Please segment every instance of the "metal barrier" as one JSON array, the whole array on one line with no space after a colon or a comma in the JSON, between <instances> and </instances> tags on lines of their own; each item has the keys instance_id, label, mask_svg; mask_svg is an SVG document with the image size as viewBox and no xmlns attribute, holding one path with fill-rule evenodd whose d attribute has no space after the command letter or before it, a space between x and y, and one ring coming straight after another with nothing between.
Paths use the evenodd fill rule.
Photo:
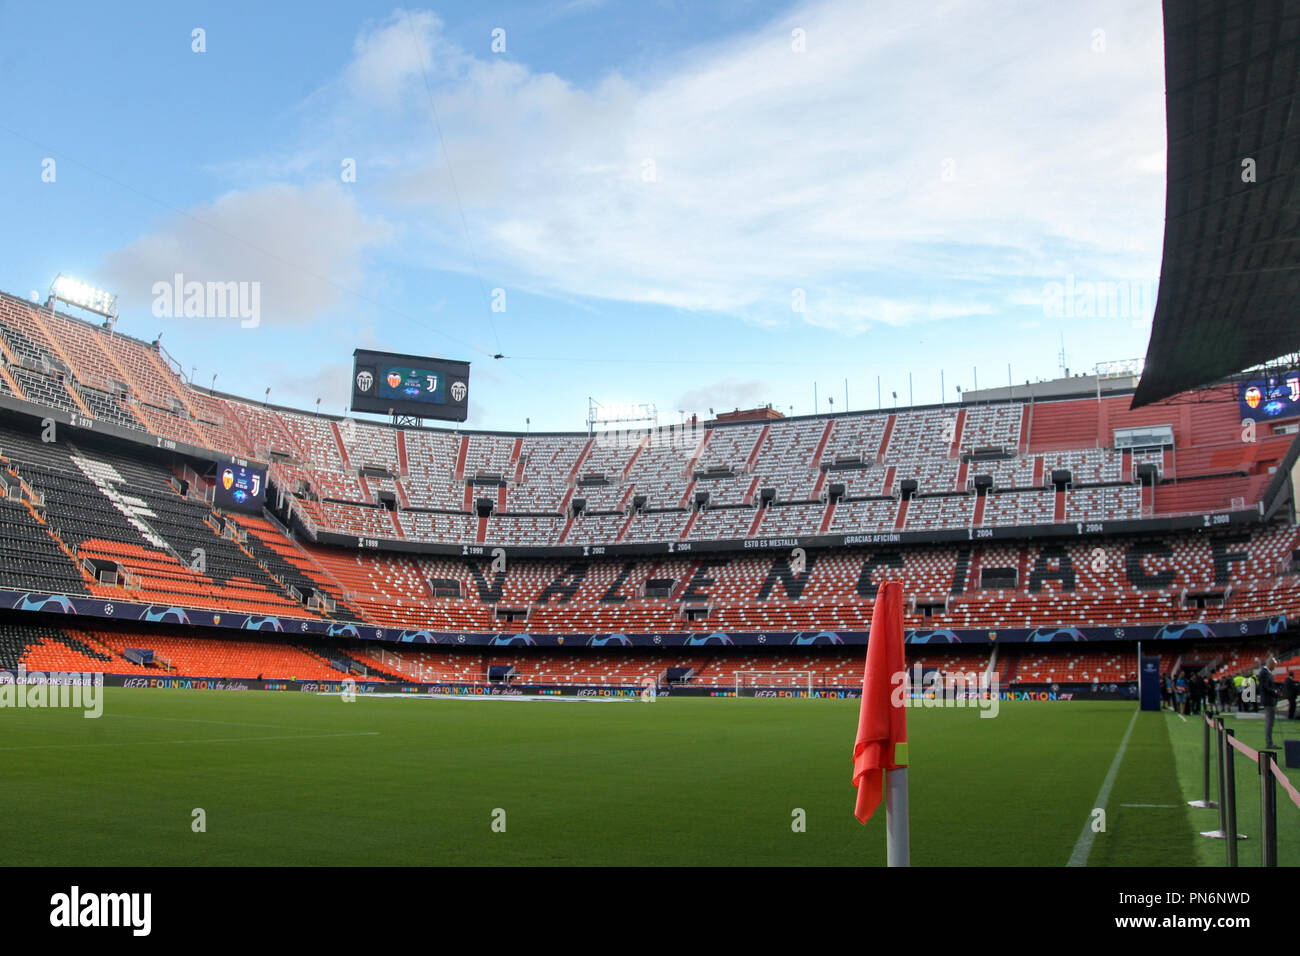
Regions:
<instances>
[{"instance_id":1,"label":"metal barrier","mask_svg":"<svg viewBox=\"0 0 1300 956\"><path fill-rule=\"evenodd\" d=\"M1203 800L1189 801L1191 807L1219 809L1219 829L1202 832L1203 837L1226 840L1227 866L1238 866L1238 841L1247 839L1246 835L1237 833L1237 810L1235 768L1236 753L1240 753L1257 765L1260 781L1261 834L1261 866L1277 867L1277 784L1281 785L1294 805L1300 810L1300 793L1279 766L1275 754L1268 750L1257 751L1237 739L1233 729L1226 727L1222 716L1206 714L1204 720ZM1217 753L1218 803L1210 801L1211 749ZM1217 746L1212 748L1210 742L1211 728L1215 731Z\"/></svg>"}]
</instances>

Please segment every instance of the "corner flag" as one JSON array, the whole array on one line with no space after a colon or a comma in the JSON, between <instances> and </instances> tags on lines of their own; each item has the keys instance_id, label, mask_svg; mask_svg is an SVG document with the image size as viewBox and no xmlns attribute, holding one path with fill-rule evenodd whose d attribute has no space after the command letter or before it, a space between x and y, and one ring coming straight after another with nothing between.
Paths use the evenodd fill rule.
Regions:
<instances>
[{"instance_id":1,"label":"corner flag","mask_svg":"<svg viewBox=\"0 0 1300 956\"><path fill-rule=\"evenodd\" d=\"M907 754L906 713L902 700L895 702L892 698L899 677L906 679L903 637L902 584L896 580L881 583L873 610L866 660L859 720L853 755L854 765L852 783L858 788L855 815L864 825L881 802L886 770L890 772L890 798L886 803L887 826L891 843L890 862L894 865L894 843L900 835L896 826L901 825L901 849L905 856L907 837L906 778ZM895 789L893 777L898 777L901 787Z\"/></svg>"}]
</instances>

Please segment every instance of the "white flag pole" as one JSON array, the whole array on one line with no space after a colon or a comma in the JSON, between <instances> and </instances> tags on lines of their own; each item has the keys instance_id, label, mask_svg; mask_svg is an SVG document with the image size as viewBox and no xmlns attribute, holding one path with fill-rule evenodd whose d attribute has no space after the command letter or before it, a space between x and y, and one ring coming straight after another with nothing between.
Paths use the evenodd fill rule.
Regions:
<instances>
[{"instance_id":1,"label":"white flag pole","mask_svg":"<svg viewBox=\"0 0 1300 956\"><path fill-rule=\"evenodd\" d=\"M908 785L907 768L885 771L885 798L887 841L887 866L892 867L910 867L910 842L908 804Z\"/></svg>"}]
</instances>

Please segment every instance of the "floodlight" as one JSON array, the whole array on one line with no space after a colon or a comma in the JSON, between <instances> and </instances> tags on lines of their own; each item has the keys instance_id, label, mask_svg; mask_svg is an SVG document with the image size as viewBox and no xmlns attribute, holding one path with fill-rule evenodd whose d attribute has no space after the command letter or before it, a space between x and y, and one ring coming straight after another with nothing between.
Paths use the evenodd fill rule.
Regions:
<instances>
[{"instance_id":1,"label":"floodlight","mask_svg":"<svg viewBox=\"0 0 1300 956\"><path fill-rule=\"evenodd\" d=\"M54 299L112 319L117 318L117 296L104 290L99 289L77 279L59 274L51 285L50 294L51 307Z\"/></svg>"}]
</instances>

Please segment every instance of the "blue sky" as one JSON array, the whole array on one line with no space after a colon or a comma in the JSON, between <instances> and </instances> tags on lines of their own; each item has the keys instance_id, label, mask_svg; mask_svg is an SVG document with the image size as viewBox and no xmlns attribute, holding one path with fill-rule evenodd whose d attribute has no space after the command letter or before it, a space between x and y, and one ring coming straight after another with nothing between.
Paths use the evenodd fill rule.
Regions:
<instances>
[{"instance_id":1,"label":"blue sky","mask_svg":"<svg viewBox=\"0 0 1300 956\"><path fill-rule=\"evenodd\" d=\"M517 2L398 7L390 3L138 4L135 16L103 3L0 4L0 215L0 289L43 297L60 271L120 294L120 330L162 343L198 383L286 404L344 412L352 349L362 346L471 361L471 427L568 431L583 427L588 402L657 404L661 420L766 402L798 415L829 407L874 408L879 388L925 404L974 386L1056 375L1062 339L1072 371L1145 353L1163 232L1165 137L1160 3L1113 0L1072 4L975 2ZM181 273L187 281L258 284L261 321L245 329L237 317L156 315L154 285ZM1122 283L1139 304L1104 315L1061 314L1051 289Z\"/></svg>"}]
</instances>

